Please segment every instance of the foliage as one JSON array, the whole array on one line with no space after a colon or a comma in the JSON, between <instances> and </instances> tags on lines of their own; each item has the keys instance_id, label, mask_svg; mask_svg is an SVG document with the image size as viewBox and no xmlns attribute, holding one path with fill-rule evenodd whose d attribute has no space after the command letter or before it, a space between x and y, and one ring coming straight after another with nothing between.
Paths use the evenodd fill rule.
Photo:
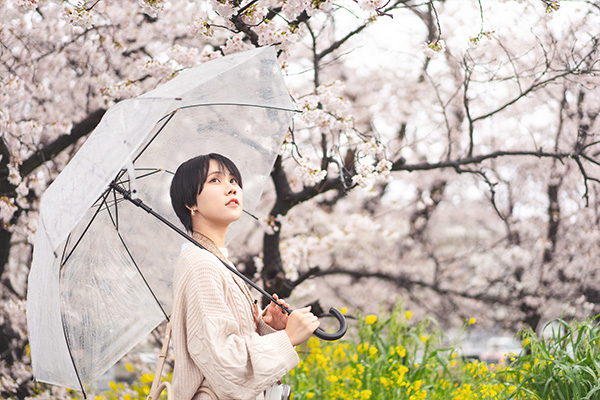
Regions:
<instances>
[{"instance_id":1,"label":"foliage","mask_svg":"<svg viewBox=\"0 0 600 400\"><path fill-rule=\"evenodd\" d=\"M527 388L537 395L540 400L551 400L584 399L588 400L600 398L600 328L597 324L598 317L582 322L574 322L570 323L561 318L555 320L546 325L542 336L538 337L529 329L522 331L523 344L528 353L512 364L512 368L522 377L522 386Z\"/></svg>"}]
</instances>

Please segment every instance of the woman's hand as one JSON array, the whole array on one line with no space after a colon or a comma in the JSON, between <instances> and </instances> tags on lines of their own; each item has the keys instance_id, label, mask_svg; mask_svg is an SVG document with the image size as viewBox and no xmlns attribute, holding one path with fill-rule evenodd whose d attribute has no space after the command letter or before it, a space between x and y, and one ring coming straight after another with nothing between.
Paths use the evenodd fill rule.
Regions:
<instances>
[{"instance_id":1,"label":"woman's hand","mask_svg":"<svg viewBox=\"0 0 600 400\"><path fill-rule=\"evenodd\" d=\"M306 341L320 325L318 318L310 312L311 308L310 306L293 311L289 316L285 330L285 331L294 347Z\"/></svg>"},{"instance_id":2,"label":"woman's hand","mask_svg":"<svg viewBox=\"0 0 600 400\"><path fill-rule=\"evenodd\" d=\"M288 314L273 302L271 302L268 306L263 313L263 321L267 324L272 328L276 330L282 330L286 328L288 321ZM290 305L283 300L279 299L277 294L273 294L273 298L280 304L289 309Z\"/></svg>"}]
</instances>

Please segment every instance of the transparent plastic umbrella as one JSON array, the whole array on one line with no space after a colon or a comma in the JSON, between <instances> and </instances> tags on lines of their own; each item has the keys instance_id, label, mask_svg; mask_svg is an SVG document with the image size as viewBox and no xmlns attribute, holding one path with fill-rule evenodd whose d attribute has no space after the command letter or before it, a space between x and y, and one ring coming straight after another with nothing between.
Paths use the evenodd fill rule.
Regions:
<instances>
[{"instance_id":1,"label":"transparent plastic umbrella","mask_svg":"<svg viewBox=\"0 0 600 400\"><path fill-rule=\"evenodd\" d=\"M293 107L272 48L261 48L224 57L185 71L156 89L136 98L122 101L109 109L97 127L78 152L43 195L28 287L27 320L34 376L36 380L80 390L98 378L168 316L171 312L173 267L184 239L157 219L149 217L121 194L131 192L176 226L180 224L170 206L169 187L173 173L179 164L196 155L214 152L224 154L236 163L244 179L245 210L251 213L257 203L290 122ZM231 227L229 240L250 217L246 215Z\"/></svg>"}]
</instances>

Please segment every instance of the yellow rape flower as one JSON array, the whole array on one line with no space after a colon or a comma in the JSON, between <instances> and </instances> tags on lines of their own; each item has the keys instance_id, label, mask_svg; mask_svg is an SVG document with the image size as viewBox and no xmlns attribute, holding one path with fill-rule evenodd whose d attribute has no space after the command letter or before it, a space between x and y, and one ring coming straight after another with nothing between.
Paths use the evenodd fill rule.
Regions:
<instances>
[{"instance_id":1,"label":"yellow rape flower","mask_svg":"<svg viewBox=\"0 0 600 400\"><path fill-rule=\"evenodd\" d=\"M306 395L306 399L311 399L315 397L313 396L315 396L313 392L308 392Z\"/></svg>"},{"instance_id":2,"label":"yellow rape flower","mask_svg":"<svg viewBox=\"0 0 600 400\"><path fill-rule=\"evenodd\" d=\"M374 358L378 353L378 349L376 347L372 346L369 349L369 353L370 357Z\"/></svg>"},{"instance_id":3,"label":"yellow rape flower","mask_svg":"<svg viewBox=\"0 0 600 400\"><path fill-rule=\"evenodd\" d=\"M476 323L476 318L471 318L467 321L468 325L472 325Z\"/></svg>"},{"instance_id":4,"label":"yellow rape flower","mask_svg":"<svg viewBox=\"0 0 600 400\"><path fill-rule=\"evenodd\" d=\"M372 395L372 391L370 390L364 390L360 392L360 400L368 400L370 399Z\"/></svg>"},{"instance_id":5,"label":"yellow rape flower","mask_svg":"<svg viewBox=\"0 0 600 400\"><path fill-rule=\"evenodd\" d=\"M369 343L360 343L357 347L357 351L358 353L362 353L366 352L369 348Z\"/></svg>"},{"instance_id":6,"label":"yellow rape flower","mask_svg":"<svg viewBox=\"0 0 600 400\"><path fill-rule=\"evenodd\" d=\"M406 311L404 315L404 317L406 320L410 320L411 319L413 315L411 311Z\"/></svg>"},{"instance_id":7,"label":"yellow rape flower","mask_svg":"<svg viewBox=\"0 0 600 400\"><path fill-rule=\"evenodd\" d=\"M368 315L365 320L366 320L366 323L370 325L374 324L377 320L377 316L375 315Z\"/></svg>"},{"instance_id":8,"label":"yellow rape flower","mask_svg":"<svg viewBox=\"0 0 600 400\"><path fill-rule=\"evenodd\" d=\"M362 376L364 374L365 370L365 366L362 364L358 364L357 366L358 374Z\"/></svg>"},{"instance_id":9,"label":"yellow rape flower","mask_svg":"<svg viewBox=\"0 0 600 400\"><path fill-rule=\"evenodd\" d=\"M109 383L109 387L115 392L118 392L119 390L118 386L117 385L114 381L110 381Z\"/></svg>"},{"instance_id":10,"label":"yellow rape flower","mask_svg":"<svg viewBox=\"0 0 600 400\"><path fill-rule=\"evenodd\" d=\"M345 360L346 358L346 354L345 350L347 346L346 345L346 344L341 343L343 344L338 344L334 349L332 355L333 359L336 360Z\"/></svg>"},{"instance_id":11,"label":"yellow rape flower","mask_svg":"<svg viewBox=\"0 0 600 400\"><path fill-rule=\"evenodd\" d=\"M125 366L126 370L131 373L132 372L134 371L134 368L132 364L130 363L126 363Z\"/></svg>"},{"instance_id":12,"label":"yellow rape flower","mask_svg":"<svg viewBox=\"0 0 600 400\"><path fill-rule=\"evenodd\" d=\"M341 314L346 315L347 312L347 308L346 307L342 307L340 310Z\"/></svg>"},{"instance_id":13,"label":"yellow rape flower","mask_svg":"<svg viewBox=\"0 0 600 400\"><path fill-rule=\"evenodd\" d=\"M402 346L396 346L395 350L399 357L405 357L406 355L406 349Z\"/></svg>"},{"instance_id":14,"label":"yellow rape flower","mask_svg":"<svg viewBox=\"0 0 600 400\"><path fill-rule=\"evenodd\" d=\"M452 392L452 400L470 400L474 398L475 398L476 394L472 391L471 386L470 384L466 384Z\"/></svg>"},{"instance_id":15,"label":"yellow rape flower","mask_svg":"<svg viewBox=\"0 0 600 400\"><path fill-rule=\"evenodd\" d=\"M312 349L318 348L320 347L320 343L319 339L313 336L314 337L309 338L308 342L307 343L308 347Z\"/></svg>"},{"instance_id":16,"label":"yellow rape flower","mask_svg":"<svg viewBox=\"0 0 600 400\"><path fill-rule=\"evenodd\" d=\"M395 379L397 385L403 386L404 380L405 375L409 370L406 366L400 365L397 370L392 370L392 378Z\"/></svg>"}]
</instances>

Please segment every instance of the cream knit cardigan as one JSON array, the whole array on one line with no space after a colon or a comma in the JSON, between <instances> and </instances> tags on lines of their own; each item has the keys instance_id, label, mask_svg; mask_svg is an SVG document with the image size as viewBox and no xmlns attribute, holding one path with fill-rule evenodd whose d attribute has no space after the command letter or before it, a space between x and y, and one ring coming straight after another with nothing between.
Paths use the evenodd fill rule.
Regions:
<instances>
[{"instance_id":1,"label":"cream knit cardigan","mask_svg":"<svg viewBox=\"0 0 600 400\"><path fill-rule=\"evenodd\" d=\"M173 392L175 400L210 400L210 395L203 393L195 394L200 386L207 387L215 392L219 399L264 400L264 391L299 363L299 359L285 331L275 331L259 317L257 332L250 302L239 285L246 285L239 277L235 277L214 254L193 245L183 247L175 268L174 285L174 302L172 314L172 336L174 352ZM219 250L227 257L226 249Z\"/></svg>"}]
</instances>

